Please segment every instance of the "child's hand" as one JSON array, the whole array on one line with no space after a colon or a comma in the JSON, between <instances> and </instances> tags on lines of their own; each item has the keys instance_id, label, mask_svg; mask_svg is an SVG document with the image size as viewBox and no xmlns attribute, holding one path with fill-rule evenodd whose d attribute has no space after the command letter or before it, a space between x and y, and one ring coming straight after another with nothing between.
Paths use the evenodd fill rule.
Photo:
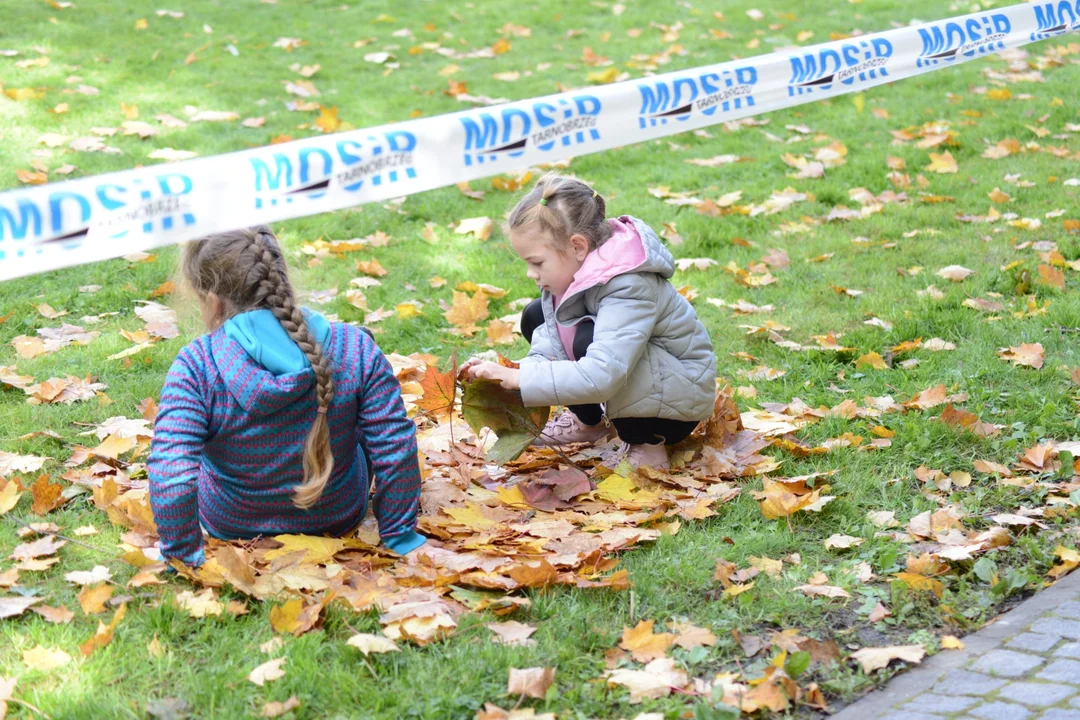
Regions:
<instances>
[{"instance_id":1,"label":"child's hand","mask_svg":"<svg viewBox=\"0 0 1080 720\"><path fill-rule=\"evenodd\" d=\"M459 366L457 378L462 379L471 378L468 372L470 368L471 368L485 361L479 357L472 357Z\"/></svg>"},{"instance_id":2,"label":"child's hand","mask_svg":"<svg viewBox=\"0 0 1080 720\"><path fill-rule=\"evenodd\" d=\"M482 378L498 381L504 389L520 389L520 370L505 367L497 363L485 361L479 361L473 364L471 359L462 367L470 379Z\"/></svg>"}]
</instances>

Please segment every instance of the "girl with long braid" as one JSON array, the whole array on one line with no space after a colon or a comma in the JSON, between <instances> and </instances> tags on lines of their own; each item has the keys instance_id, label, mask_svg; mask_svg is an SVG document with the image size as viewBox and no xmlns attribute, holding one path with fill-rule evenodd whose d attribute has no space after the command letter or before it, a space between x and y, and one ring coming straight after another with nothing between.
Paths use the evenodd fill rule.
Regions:
<instances>
[{"instance_id":1,"label":"girl with long braid","mask_svg":"<svg viewBox=\"0 0 1080 720\"><path fill-rule=\"evenodd\" d=\"M386 358L367 333L297 305L280 244L267 226L213 235L187 244L183 252L182 275L197 297L208 332L185 346L174 361L162 391L148 466L150 501L161 540L161 555L195 566L203 563L202 531L223 540L289 533L343 535L358 525L365 516L370 495L383 544L402 555L412 552L426 541L415 531L421 486L414 424L407 417L397 381Z\"/></svg>"}]
</instances>

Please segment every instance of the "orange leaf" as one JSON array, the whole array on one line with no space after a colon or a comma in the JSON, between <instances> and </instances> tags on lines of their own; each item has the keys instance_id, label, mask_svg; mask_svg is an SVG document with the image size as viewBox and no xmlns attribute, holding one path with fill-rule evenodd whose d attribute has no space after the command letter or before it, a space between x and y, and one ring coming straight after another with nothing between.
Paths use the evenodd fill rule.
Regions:
<instances>
[{"instance_id":1,"label":"orange leaf","mask_svg":"<svg viewBox=\"0 0 1080 720\"><path fill-rule=\"evenodd\" d=\"M151 298L155 298L171 294L176 290L175 283L171 280L166 280L153 291L150 295Z\"/></svg>"},{"instance_id":2,"label":"orange leaf","mask_svg":"<svg viewBox=\"0 0 1080 720\"><path fill-rule=\"evenodd\" d=\"M1018 346L1001 349L997 353L1002 359L1011 361L1017 366L1028 366L1038 370L1043 366L1044 360L1044 349L1041 343L1025 343Z\"/></svg>"},{"instance_id":3,"label":"orange leaf","mask_svg":"<svg viewBox=\"0 0 1080 720\"><path fill-rule=\"evenodd\" d=\"M624 627L620 647L631 652L633 659L638 662L647 663L655 659L664 657L675 640L675 635L671 633L654 634L653 629L655 623L651 620L641 620L635 628Z\"/></svg>"},{"instance_id":4,"label":"orange leaf","mask_svg":"<svg viewBox=\"0 0 1080 720\"><path fill-rule=\"evenodd\" d=\"M81 651L84 656L89 656L95 649L107 646L111 642L116 627L126 612L126 603L121 605L114 615L112 620L108 626L99 621L98 628L94 636L93 636L80 646Z\"/></svg>"},{"instance_id":5,"label":"orange leaf","mask_svg":"<svg viewBox=\"0 0 1080 720\"><path fill-rule=\"evenodd\" d=\"M60 484L52 484L47 475L42 474L30 489L33 497L32 512L38 515L43 515L55 509L66 502L66 498L62 497L64 486Z\"/></svg>"},{"instance_id":6,"label":"orange leaf","mask_svg":"<svg viewBox=\"0 0 1080 720\"><path fill-rule=\"evenodd\" d=\"M106 611L105 603L111 598L113 592L111 586L105 583L92 586L86 586L78 595L78 599L83 612L87 614L97 614Z\"/></svg>"},{"instance_id":7,"label":"orange leaf","mask_svg":"<svg viewBox=\"0 0 1080 720\"><path fill-rule=\"evenodd\" d=\"M424 391L422 397L415 402L418 408L437 417L449 416L452 410L456 394L456 386L457 364L455 358L449 371L441 373L432 365L427 365L424 375L419 382Z\"/></svg>"},{"instance_id":8,"label":"orange leaf","mask_svg":"<svg viewBox=\"0 0 1080 720\"><path fill-rule=\"evenodd\" d=\"M553 584L557 579L558 572L549 562L541 558L536 565L522 563L515 565L504 571L508 575L522 587L543 587Z\"/></svg>"},{"instance_id":9,"label":"orange leaf","mask_svg":"<svg viewBox=\"0 0 1080 720\"><path fill-rule=\"evenodd\" d=\"M155 420L158 410L158 404L153 398L147 397L141 401L138 407L141 416L146 420L152 422Z\"/></svg>"},{"instance_id":10,"label":"orange leaf","mask_svg":"<svg viewBox=\"0 0 1080 720\"><path fill-rule=\"evenodd\" d=\"M494 345L513 344L514 340L513 324L499 320L493 320L487 325L486 332L488 337L487 341L489 345Z\"/></svg>"},{"instance_id":11,"label":"orange leaf","mask_svg":"<svg viewBox=\"0 0 1080 720\"><path fill-rule=\"evenodd\" d=\"M914 398L906 403L904 403L905 407L923 409L928 409L946 401L946 389L943 383L927 389L921 392Z\"/></svg>"},{"instance_id":12,"label":"orange leaf","mask_svg":"<svg viewBox=\"0 0 1080 720\"><path fill-rule=\"evenodd\" d=\"M356 270L361 273L376 277L386 276L389 272L379 263L377 259L373 259L369 261L357 261L356 266Z\"/></svg>"},{"instance_id":13,"label":"orange leaf","mask_svg":"<svg viewBox=\"0 0 1080 720\"><path fill-rule=\"evenodd\" d=\"M21 183L35 185L44 184L48 182L48 177L46 172L17 169L16 174L17 178Z\"/></svg>"},{"instance_id":14,"label":"orange leaf","mask_svg":"<svg viewBox=\"0 0 1080 720\"><path fill-rule=\"evenodd\" d=\"M943 585L939 580L908 572L894 573L894 575L897 579L902 581L914 590L928 590L940 599L943 593Z\"/></svg>"},{"instance_id":15,"label":"orange leaf","mask_svg":"<svg viewBox=\"0 0 1080 720\"><path fill-rule=\"evenodd\" d=\"M488 296L481 290L471 296L455 290L453 294L453 300L449 309L444 312L444 317L453 325L460 329L463 334L470 336L479 329L476 323L487 318L489 314L488 307Z\"/></svg>"},{"instance_id":16,"label":"orange leaf","mask_svg":"<svg viewBox=\"0 0 1080 720\"><path fill-rule=\"evenodd\" d=\"M324 132L329 133L334 132L340 128L341 122L338 116L338 111L336 107L329 108L319 105L320 116L314 121L314 125Z\"/></svg>"},{"instance_id":17,"label":"orange leaf","mask_svg":"<svg viewBox=\"0 0 1080 720\"><path fill-rule=\"evenodd\" d=\"M1066 286L1066 281L1063 271L1059 269L1046 264L1040 264L1037 269L1042 283L1061 290L1065 290Z\"/></svg>"}]
</instances>

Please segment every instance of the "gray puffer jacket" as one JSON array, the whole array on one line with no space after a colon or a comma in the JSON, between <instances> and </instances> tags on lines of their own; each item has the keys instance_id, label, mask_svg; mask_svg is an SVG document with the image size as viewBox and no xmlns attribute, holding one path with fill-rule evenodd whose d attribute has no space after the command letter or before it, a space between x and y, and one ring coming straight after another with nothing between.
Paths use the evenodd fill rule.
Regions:
<instances>
[{"instance_id":1,"label":"gray puffer jacket","mask_svg":"<svg viewBox=\"0 0 1080 720\"><path fill-rule=\"evenodd\" d=\"M698 421L709 418L714 406L716 363L710 338L689 302L667 281L674 273L674 259L650 227L636 218L625 216L610 220L614 236L588 255L556 311L551 293L543 291L542 300L545 322L533 332L530 354L521 361L521 392L525 406L603 404L608 418L638 417ZM559 337L556 323L571 327L585 319L594 320L594 336L586 356L571 362Z\"/></svg>"}]
</instances>

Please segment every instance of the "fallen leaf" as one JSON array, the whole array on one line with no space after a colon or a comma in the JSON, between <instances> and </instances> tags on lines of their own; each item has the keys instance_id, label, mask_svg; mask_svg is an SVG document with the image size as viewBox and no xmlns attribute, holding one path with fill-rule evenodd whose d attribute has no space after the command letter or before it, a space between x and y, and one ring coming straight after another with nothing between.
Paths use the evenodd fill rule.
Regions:
<instances>
[{"instance_id":1,"label":"fallen leaf","mask_svg":"<svg viewBox=\"0 0 1080 720\"><path fill-rule=\"evenodd\" d=\"M327 107L319 105L320 114L314 121L315 126L325 133L331 133L336 131L340 128L342 123L338 117L338 111L336 107Z\"/></svg>"},{"instance_id":2,"label":"fallen leaf","mask_svg":"<svg viewBox=\"0 0 1080 720\"><path fill-rule=\"evenodd\" d=\"M1044 361L1044 349L1041 343L1026 343L1015 347L999 349L997 352L998 356L1005 360L1011 361L1017 366L1027 366L1036 369L1042 368Z\"/></svg>"},{"instance_id":3,"label":"fallen leaf","mask_svg":"<svg viewBox=\"0 0 1080 720\"><path fill-rule=\"evenodd\" d=\"M66 544L66 541L57 539L54 535L48 535L31 542L21 544L14 549L10 557L16 560L24 560L53 555L62 547Z\"/></svg>"},{"instance_id":4,"label":"fallen leaf","mask_svg":"<svg viewBox=\"0 0 1080 720\"><path fill-rule=\"evenodd\" d=\"M33 499L31 510L34 514L44 515L68 501L62 494L66 486L56 483L51 483L47 475L41 475L30 489Z\"/></svg>"},{"instance_id":5,"label":"fallen leaf","mask_svg":"<svg viewBox=\"0 0 1080 720\"><path fill-rule=\"evenodd\" d=\"M511 695L524 696L540 699L544 699L549 687L554 683L556 668L534 667L524 669L510 668L508 678L507 693Z\"/></svg>"},{"instance_id":6,"label":"fallen leaf","mask_svg":"<svg viewBox=\"0 0 1080 720\"><path fill-rule=\"evenodd\" d=\"M929 155L931 162L925 168L926 171L942 174L958 172L958 167L955 159L948 150L941 154L931 152Z\"/></svg>"},{"instance_id":7,"label":"fallen leaf","mask_svg":"<svg viewBox=\"0 0 1080 720\"><path fill-rule=\"evenodd\" d=\"M664 657L675 640L675 636L670 633L653 634L654 622L651 620L641 620L634 628L624 627L619 647L631 652L633 659L638 662L647 663L657 658Z\"/></svg>"},{"instance_id":8,"label":"fallen leaf","mask_svg":"<svg viewBox=\"0 0 1080 720\"><path fill-rule=\"evenodd\" d=\"M873 623L879 622L887 617L890 617L892 614L882 603L878 602L868 617L868 620Z\"/></svg>"},{"instance_id":9,"label":"fallen leaf","mask_svg":"<svg viewBox=\"0 0 1080 720\"><path fill-rule=\"evenodd\" d=\"M470 297L468 294L454 290L452 294L452 302L449 308L444 313L444 317L463 334L470 336L479 330L477 323L487 318L489 314L488 305L488 297L482 290L475 293Z\"/></svg>"},{"instance_id":10,"label":"fallen leaf","mask_svg":"<svg viewBox=\"0 0 1080 720\"><path fill-rule=\"evenodd\" d=\"M834 534L827 538L824 542L826 549L848 549L863 544L865 538L860 538L842 534Z\"/></svg>"},{"instance_id":11,"label":"fallen leaf","mask_svg":"<svg viewBox=\"0 0 1080 720\"><path fill-rule=\"evenodd\" d=\"M384 636L364 633L356 633L345 642L349 645L358 649L366 656L374 653L378 654L392 652L397 652L401 649L392 641Z\"/></svg>"},{"instance_id":12,"label":"fallen leaf","mask_svg":"<svg viewBox=\"0 0 1080 720\"><path fill-rule=\"evenodd\" d=\"M493 642L514 647L527 647L536 645L536 641L529 638L536 631L535 627L515 621L508 621L499 623L488 623L487 627L493 634Z\"/></svg>"},{"instance_id":13,"label":"fallen leaf","mask_svg":"<svg viewBox=\"0 0 1080 720\"><path fill-rule=\"evenodd\" d=\"M7 513L17 505L23 494L20 490L20 484L14 479L8 481L0 490L0 515Z\"/></svg>"},{"instance_id":14,"label":"fallen leaf","mask_svg":"<svg viewBox=\"0 0 1080 720\"><path fill-rule=\"evenodd\" d=\"M48 622L58 624L68 624L74 619L74 613L62 605L58 608L47 606L36 606L31 608L32 611L42 616Z\"/></svg>"},{"instance_id":15,"label":"fallen leaf","mask_svg":"<svg viewBox=\"0 0 1080 720\"><path fill-rule=\"evenodd\" d=\"M175 597L176 604L193 618L203 618L210 615L220 616L224 609L223 603L218 600L214 594L213 588L208 587L201 591L195 592L189 590L178 593Z\"/></svg>"},{"instance_id":16,"label":"fallen leaf","mask_svg":"<svg viewBox=\"0 0 1080 720\"><path fill-rule=\"evenodd\" d=\"M809 596L820 596L834 598L849 598L850 596L844 589L835 586L806 584L793 588Z\"/></svg>"},{"instance_id":17,"label":"fallen leaf","mask_svg":"<svg viewBox=\"0 0 1080 720\"><path fill-rule=\"evenodd\" d=\"M672 658L665 657L654 660L640 670L632 669L616 669L606 671L608 685L622 685L630 690L630 702L635 705L646 699L664 697L670 694L673 689L681 689L689 682L686 672L678 668Z\"/></svg>"},{"instance_id":18,"label":"fallen leaf","mask_svg":"<svg viewBox=\"0 0 1080 720\"><path fill-rule=\"evenodd\" d=\"M921 392L911 400L903 404L905 407L921 409L925 410L946 402L946 389L943 383L939 385L929 388Z\"/></svg>"},{"instance_id":19,"label":"fallen leaf","mask_svg":"<svg viewBox=\"0 0 1080 720\"><path fill-rule=\"evenodd\" d=\"M463 219L458 223L454 231L455 233L460 235L471 234L477 239L481 241L485 241L489 239L494 228L494 221L489 217L475 217Z\"/></svg>"},{"instance_id":20,"label":"fallen leaf","mask_svg":"<svg viewBox=\"0 0 1080 720\"><path fill-rule=\"evenodd\" d=\"M871 648L864 648L851 654L851 658L859 662L864 672L868 674L885 667L893 660L897 659L914 664L919 664L925 655L926 651L922 645L910 645L908 646L894 646Z\"/></svg>"},{"instance_id":21,"label":"fallen leaf","mask_svg":"<svg viewBox=\"0 0 1080 720\"><path fill-rule=\"evenodd\" d=\"M70 655L62 650L53 648L45 648L39 644L34 648L23 651L22 661L29 669L47 672L68 664L73 659Z\"/></svg>"},{"instance_id":22,"label":"fallen leaf","mask_svg":"<svg viewBox=\"0 0 1080 720\"><path fill-rule=\"evenodd\" d=\"M90 655L96 649L106 647L112 641L116 627L126 614L126 603L121 605L115 613L112 620L108 626L99 621L95 634L80 646L80 651L84 657Z\"/></svg>"},{"instance_id":23,"label":"fallen leaf","mask_svg":"<svg viewBox=\"0 0 1080 720\"><path fill-rule=\"evenodd\" d=\"M249 681L261 687L266 683L278 679L285 676L286 672L281 669L281 665L287 660L283 657L263 663L250 672L247 678Z\"/></svg>"},{"instance_id":24,"label":"fallen leaf","mask_svg":"<svg viewBox=\"0 0 1080 720\"><path fill-rule=\"evenodd\" d=\"M965 647L965 643L954 636L950 635L946 635L941 638L941 645L942 649L963 650Z\"/></svg>"},{"instance_id":25,"label":"fallen leaf","mask_svg":"<svg viewBox=\"0 0 1080 720\"><path fill-rule=\"evenodd\" d=\"M75 571L64 574L65 580L83 586L106 582L112 578L112 574L110 570L104 566L98 565L89 571Z\"/></svg>"},{"instance_id":26,"label":"fallen leaf","mask_svg":"<svg viewBox=\"0 0 1080 720\"><path fill-rule=\"evenodd\" d=\"M275 701L264 704L260 714L261 717L272 718L277 717L300 707L301 703L295 695L291 695L286 701L282 702Z\"/></svg>"},{"instance_id":27,"label":"fallen leaf","mask_svg":"<svg viewBox=\"0 0 1080 720\"><path fill-rule=\"evenodd\" d=\"M974 274L974 271L959 265L950 265L939 270L935 275L956 282L960 282Z\"/></svg>"},{"instance_id":28,"label":"fallen leaf","mask_svg":"<svg viewBox=\"0 0 1080 720\"><path fill-rule=\"evenodd\" d=\"M673 628L677 633L674 644L689 650L701 646L713 646L717 642L717 638L709 629L700 627L690 624L674 623Z\"/></svg>"},{"instance_id":29,"label":"fallen leaf","mask_svg":"<svg viewBox=\"0 0 1080 720\"><path fill-rule=\"evenodd\" d=\"M41 601L41 598L31 597L0 597L0 619L22 615L31 606Z\"/></svg>"},{"instance_id":30,"label":"fallen leaf","mask_svg":"<svg viewBox=\"0 0 1080 720\"><path fill-rule=\"evenodd\" d=\"M78 597L80 606L85 614L97 614L105 612L106 608L105 603L112 597L113 591L112 587L107 584L103 583L98 585L86 586L79 592Z\"/></svg>"}]
</instances>

